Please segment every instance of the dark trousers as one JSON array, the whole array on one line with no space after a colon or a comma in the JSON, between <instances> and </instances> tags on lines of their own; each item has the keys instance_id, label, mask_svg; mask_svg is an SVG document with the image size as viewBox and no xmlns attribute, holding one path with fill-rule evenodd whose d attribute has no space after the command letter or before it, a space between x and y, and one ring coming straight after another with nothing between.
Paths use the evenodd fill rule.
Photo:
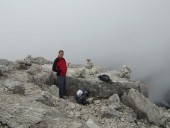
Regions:
<instances>
[{"instance_id":1,"label":"dark trousers","mask_svg":"<svg viewBox=\"0 0 170 128\"><path fill-rule=\"evenodd\" d=\"M59 93L59 97L62 98L64 97L62 96L66 96L66 76L58 76L58 81Z\"/></svg>"}]
</instances>

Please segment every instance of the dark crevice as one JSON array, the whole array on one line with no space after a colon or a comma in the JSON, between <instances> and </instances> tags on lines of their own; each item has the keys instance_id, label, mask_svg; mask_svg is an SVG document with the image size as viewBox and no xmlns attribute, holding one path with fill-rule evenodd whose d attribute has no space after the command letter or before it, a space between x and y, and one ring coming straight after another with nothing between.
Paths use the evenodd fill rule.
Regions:
<instances>
[{"instance_id":1,"label":"dark crevice","mask_svg":"<svg viewBox=\"0 0 170 128\"><path fill-rule=\"evenodd\" d=\"M0 121L0 127L3 128L12 128L6 124L5 124Z\"/></svg>"},{"instance_id":2,"label":"dark crevice","mask_svg":"<svg viewBox=\"0 0 170 128\"><path fill-rule=\"evenodd\" d=\"M28 127L31 128L48 128L48 126L46 122L44 121L39 121L41 122L37 122L37 123L30 126Z\"/></svg>"}]
</instances>

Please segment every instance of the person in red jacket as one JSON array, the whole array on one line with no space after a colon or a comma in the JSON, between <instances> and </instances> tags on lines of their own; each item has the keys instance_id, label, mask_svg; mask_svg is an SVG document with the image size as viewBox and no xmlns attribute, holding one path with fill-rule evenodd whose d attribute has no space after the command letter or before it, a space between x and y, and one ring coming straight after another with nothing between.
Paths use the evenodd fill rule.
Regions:
<instances>
[{"instance_id":1,"label":"person in red jacket","mask_svg":"<svg viewBox=\"0 0 170 128\"><path fill-rule=\"evenodd\" d=\"M64 55L64 51L62 50L60 50L58 56L54 61L52 70L57 73L58 82L59 90L59 97L62 98L65 96L66 96L66 80L67 66L66 61L63 57Z\"/></svg>"}]
</instances>

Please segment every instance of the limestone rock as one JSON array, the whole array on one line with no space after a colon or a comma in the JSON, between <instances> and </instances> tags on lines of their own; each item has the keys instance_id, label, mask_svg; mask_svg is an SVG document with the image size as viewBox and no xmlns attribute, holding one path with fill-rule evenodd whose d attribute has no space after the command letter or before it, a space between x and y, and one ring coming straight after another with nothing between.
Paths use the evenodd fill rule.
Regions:
<instances>
[{"instance_id":1,"label":"limestone rock","mask_svg":"<svg viewBox=\"0 0 170 128\"><path fill-rule=\"evenodd\" d=\"M69 90L68 95L75 95L77 91L78 90L82 88L87 88L89 89L91 93L91 97L98 98L108 98L114 94L119 94L117 95L122 96L124 93L129 91L129 89L134 88L138 90L139 90L140 82L131 81L127 79L121 78L117 76L117 72L115 72L112 70L105 70L99 67L97 68L95 67L99 73L98 74L90 75L89 72L92 69L85 68L85 66L83 65L76 65L73 67L68 69L67 76L67 85L70 85L66 87ZM98 77L100 74L104 74L109 75L112 80L112 82L111 83L107 83L99 80ZM48 65L49 66L45 65L47 66L43 66L44 69L45 67L51 70L52 66ZM85 78L82 79L83 76L84 78L84 70L82 69L85 69L86 75L85 73ZM142 91L144 91L144 89L141 89L140 92L144 94ZM146 95L148 95L149 92L146 91ZM78 71L77 75L75 75L77 71ZM44 79L41 72L40 77L41 75ZM82 71L83 71L83 73L79 72ZM40 83L39 81L38 83Z\"/></svg>"},{"instance_id":2,"label":"limestone rock","mask_svg":"<svg viewBox=\"0 0 170 128\"><path fill-rule=\"evenodd\" d=\"M91 69L95 66L93 62L89 59L86 60L86 65L84 66L88 69Z\"/></svg>"},{"instance_id":3,"label":"limestone rock","mask_svg":"<svg viewBox=\"0 0 170 128\"><path fill-rule=\"evenodd\" d=\"M48 64L53 64L53 62L46 59L42 57L34 57L36 58L32 58L33 63L41 65Z\"/></svg>"},{"instance_id":4,"label":"limestone rock","mask_svg":"<svg viewBox=\"0 0 170 128\"><path fill-rule=\"evenodd\" d=\"M27 70L32 64L32 63L28 61L19 60L15 62L14 67L15 69L20 70Z\"/></svg>"},{"instance_id":5,"label":"limestone rock","mask_svg":"<svg viewBox=\"0 0 170 128\"><path fill-rule=\"evenodd\" d=\"M0 77L3 76L8 76L6 75L10 72L9 71L13 70L11 68L4 65L0 65Z\"/></svg>"},{"instance_id":6,"label":"limestone rock","mask_svg":"<svg viewBox=\"0 0 170 128\"><path fill-rule=\"evenodd\" d=\"M23 83L22 83L18 81L16 81L12 79L7 79L3 84L3 86L7 88L8 90L13 92L15 94L20 94L24 95L25 93L25 88L23 87Z\"/></svg>"},{"instance_id":7,"label":"limestone rock","mask_svg":"<svg viewBox=\"0 0 170 128\"><path fill-rule=\"evenodd\" d=\"M34 58L32 56L28 55L24 60L17 60L14 65L14 68L20 70L25 70L29 69L29 67L33 64L43 65L44 64L52 64L52 62L42 57L38 57Z\"/></svg>"},{"instance_id":8,"label":"limestone rock","mask_svg":"<svg viewBox=\"0 0 170 128\"><path fill-rule=\"evenodd\" d=\"M91 104L94 102L94 98L92 96L90 99L89 97L86 101Z\"/></svg>"},{"instance_id":9,"label":"limestone rock","mask_svg":"<svg viewBox=\"0 0 170 128\"><path fill-rule=\"evenodd\" d=\"M28 128L47 128L48 126L47 122L43 121L38 122L40 123L34 124Z\"/></svg>"},{"instance_id":10,"label":"limestone rock","mask_svg":"<svg viewBox=\"0 0 170 128\"><path fill-rule=\"evenodd\" d=\"M35 77L34 75L33 80L37 85L42 86L45 84L48 85L54 85L56 80L56 76L51 74L50 72L42 72L38 73Z\"/></svg>"},{"instance_id":11,"label":"limestone rock","mask_svg":"<svg viewBox=\"0 0 170 128\"><path fill-rule=\"evenodd\" d=\"M139 119L146 119L150 122L155 124L159 126L164 124L162 123L164 122L161 122L162 115L159 109L156 105L152 103L140 93L138 93L140 92L134 89L131 89L127 95L123 95L122 98L123 103L130 107L130 108L134 109L137 114Z\"/></svg>"},{"instance_id":12,"label":"limestone rock","mask_svg":"<svg viewBox=\"0 0 170 128\"><path fill-rule=\"evenodd\" d=\"M71 63L72 62L68 62L67 65L68 68L76 68L77 66L76 65Z\"/></svg>"},{"instance_id":13,"label":"limestone rock","mask_svg":"<svg viewBox=\"0 0 170 128\"><path fill-rule=\"evenodd\" d=\"M5 103L1 103L0 112L0 122L1 122L5 125L10 128L35 128L39 127L42 128L40 126L44 127L44 126L50 126L50 123L53 124L54 127L58 121L59 120L56 120L52 122L52 120L56 118L61 117L62 114L55 108L50 107L44 107L37 102L38 103L30 103L30 101L28 100L25 101L27 102L23 105L19 103L11 104L10 105ZM28 101L28 105L27 103ZM46 127L44 128L48 128Z\"/></svg>"},{"instance_id":14,"label":"limestone rock","mask_svg":"<svg viewBox=\"0 0 170 128\"><path fill-rule=\"evenodd\" d=\"M114 109L112 109L106 106L103 106L101 110L102 114L102 118L120 118L122 115L123 114L118 111Z\"/></svg>"},{"instance_id":15,"label":"limestone rock","mask_svg":"<svg viewBox=\"0 0 170 128\"><path fill-rule=\"evenodd\" d=\"M6 59L0 59L0 65L9 66L13 64L13 62Z\"/></svg>"},{"instance_id":16,"label":"limestone rock","mask_svg":"<svg viewBox=\"0 0 170 128\"><path fill-rule=\"evenodd\" d=\"M50 88L50 93L53 94L53 95L58 97L59 95L59 89L56 85L52 85Z\"/></svg>"},{"instance_id":17,"label":"limestone rock","mask_svg":"<svg viewBox=\"0 0 170 128\"><path fill-rule=\"evenodd\" d=\"M135 119L133 117L131 113L124 113L122 117L124 120L130 123L134 123Z\"/></svg>"},{"instance_id":18,"label":"limestone rock","mask_svg":"<svg viewBox=\"0 0 170 128\"><path fill-rule=\"evenodd\" d=\"M92 68L88 70L89 69L86 69L86 73L90 75L94 75L98 73L98 69L95 67Z\"/></svg>"},{"instance_id":19,"label":"limestone rock","mask_svg":"<svg viewBox=\"0 0 170 128\"><path fill-rule=\"evenodd\" d=\"M55 106L54 105L54 102L52 96L49 92L45 91L43 91L41 95L41 97L37 98L36 101L40 102L51 107Z\"/></svg>"},{"instance_id":20,"label":"limestone rock","mask_svg":"<svg viewBox=\"0 0 170 128\"><path fill-rule=\"evenodd\" d=\"M89 119L86 123L89 128L101 128L91 119Z\"/></svg>"},{"instance_id":21,"label":"limestone rock","mask_svg":"<svg viewBox=\"0 0 170 128\"><path fill-rule=\"evenodd\" d=\"M86 74L89 75L94 75L98 73L98 71L94 63L89 59L87 59L86 62L85 66L86 70L85 68L86 72Z\"/></svg>"},{"instance_id":22,"label":"limestone rock","mask_svg":"<svg viewBox=\"0 0 170 128\"><path fill-rule=\"evenodd\" d=\"M138 128L148 128L147 125L143 124L145 123L139 122L138 123Z\"/></svg>"},{"instance_id":23,"label":"limestone rock","mask_svg":"<svg viewBox=\"0 0 170 128\"><path fill-rule=\"evenodd\" d=\"M35 75L41 72L42 70L42 66L35 64L34 64L27 70L27 74L28 73L31 75Z\"/></svg>"},{"instance_id":24,"label":"limestone rock","mask_svg":"<svg viewBox=\"0 0 170 128\"><path fill-rule=\"evenodd\" d=\"M149 87L143 84L139 84L139 90L141 94L143 94L147 99L149 96Z\"/></svg>"},{"instance_id":25,"label":"limestone rock","mask_svg":"<svg viewBox=\"0 0 170 128\"><path fill-rule=\"evenodd\" d=\"M119 76L117 71L105 69L98 67L89 59L87 65L81 64L71 64L68 69L67 78L67 87L69 95L66 99L59 98L58 95L59 91L56 82L57 76L51 72L52 67L52 63L42 58L34 58L29 56L23 60L18 61L13 64L8 65L4 64L2 67L3 73L7 74L7 77L0 77L0 128L67 128L71 127L72 128L106 128L110 127L117 128L157 128L159 127L168 128L170 120L170 111L163 108L156 107L146 99L149 93L149 89L139 81L135 81ZM78 89L81 89L86 87L91 92L89 100L90 104L83 106L76 103L75 99L75 95ZM107 74L112 80L112 82L108 83L98 80L98 75ZM75 77L74 74L76 70L83 71L83 76L80 72L79 77ZM17 95L9 93L11 89L13 93L21 93L26 95ZM17 63L19 68L15 68L15 70L10 70L10 67L15 67ZM84 73L83 68L85 71L85 76L83 79ZM123 97L120 101L119 97Z\"/></svg>"},{"instance_id":26,"label":"limestone rock","mask_svg":"<svg viewBox=\"0 0 170 128\"><path fill-rule=\"evenodd\" d=\"M95 99L94 104L98 104L102 101L99 100L96 100Z\"/></svg>"},{"instance_id":27,"label":"limestone rock","mask_svg":"<svg viewBox=\"0 0 170 128\"><path fill-rule=\"evenodd\" d=\"M138 87L138 83L126 81L120 81L122 80L115 82L109 83L103 82L98 79L98 76L92 76L85 78L87 79L76 78L71 75L68 74L67 79L67 85L70 85L66 88L69 90L68 95L75 95L77 91L78 90L82 88L88 88L90 90L91 94L92 97L103 98L108 98L114 94L116 93L117 94L121 96L122 95L126 92L128 92L128 90L132 88L139 89Z\"/></svg>"},{"instance_id":28,"label":"limestone rock","mask_svg":"<svg viewBox=\"0 0 170 128\"><path fill-rule=\"evenodd\" d=\"M79 78L85 78L86 77L85 70L86 69L83 69L79 70L81 69L76 69L74 74L73 75L74 77Z\"/></svg>"},{"instance_id":29,"label":"limestone rock","mask_svg":"<svg viewBox=\"0 0 170 128\"><path fill-rule=\"evenodd\" d=\"M24 61L29 62L33 64L33 63L36 64L41 65L48 64L52 64L53 62L46 59L42 57L36 57L34 58L30 55L28 55L24 60Z\"/></svg>"},{"instance_id":30,"label":"limestone rock","mask_svg":"<svg viewBox=\"0 0 170 128\"><path fill-rule=\"evenodd\" d=\"M122 66L122 67L120 75L121 78L125 78L130 79L130 75L132 71L131 70L130 66L126 65Z\"/></svg>"},{"instance_id":31,"label":"limestone rock","mask_svg":"<svg viewBox=\"0 0 170 128\"><path fill-rule=\"evenodd\" d=\"M108 100L109 106L111 109L117 109L121 108L119 96L116 94L112 95L111 98L110 96Z\"/></svg>"}]
</instances>

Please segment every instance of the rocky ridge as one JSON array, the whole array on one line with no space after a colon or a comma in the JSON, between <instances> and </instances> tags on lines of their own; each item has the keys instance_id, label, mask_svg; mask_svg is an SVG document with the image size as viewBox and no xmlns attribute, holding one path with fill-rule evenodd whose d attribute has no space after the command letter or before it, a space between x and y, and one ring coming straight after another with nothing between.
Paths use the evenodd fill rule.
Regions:
<instances>
[{"instance_id":1,"label":"rocky ridge","mask_svg":"<svg viewBox=\"0 0 170 128\"><path fill-rule=\"evenodd\" d=\"M0 60L0 128L126 128L157 128L161 127L166 128L170 128L170 110L157 106L148 100L149 92L148 87L139 81L135 81L130 79L131 70L129 66L123 66L119 73L118 71L104 69L95 65L89 58L85 64L76 65L74 64L68 63L67 89L69 90L69 97L66 99L60 99L58 96L57 78L55 73L51 73L52 62L42 57L33 57L29 56L24 59L13 62L6 60ZM91 104L84 106L77 104L74 99L75 92L81 88L90 88L91 94L88 100ZM104 74L109 75L112 81L113 82L107 83L99 80L98 76Z\"/></svg>"}]
</instances>

